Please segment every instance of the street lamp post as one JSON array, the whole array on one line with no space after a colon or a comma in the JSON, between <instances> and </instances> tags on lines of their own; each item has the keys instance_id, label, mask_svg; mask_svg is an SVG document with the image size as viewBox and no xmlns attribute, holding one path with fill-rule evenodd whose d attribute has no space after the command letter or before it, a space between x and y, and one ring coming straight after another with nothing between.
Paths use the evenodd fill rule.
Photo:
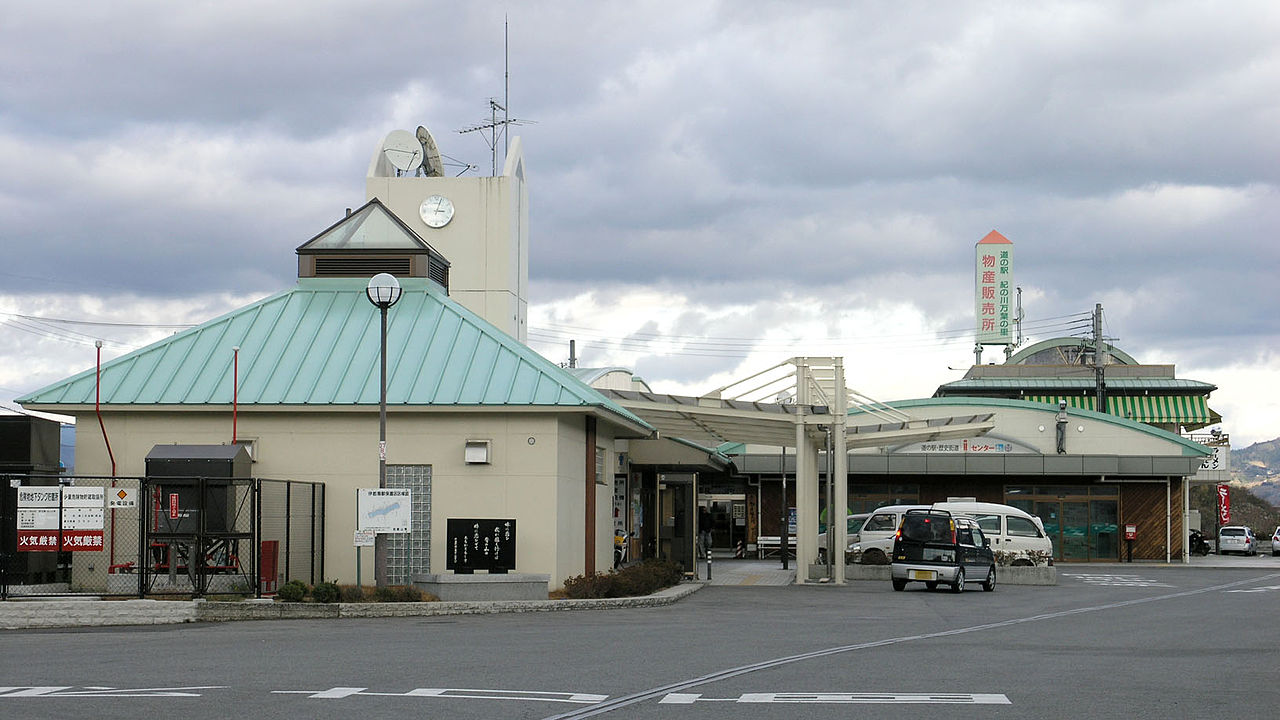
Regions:
<instances>
[{"instance_id":1,"label":"street lamp post","mask_svg":"<svg viewBox=\"0 0 1280 720\"><path fill-rule=\"evenodd\" d=\"M400 299L402 291L397 279L389 273L379 273L371 278L366 289L366 294L370 302L379 309L381 322L380 343L379 447L379 489L386 488L386 405L387 383L387 323L388 309ZM379 587L387 586L387 550L385 533L378 533L375 538L374 554L375 566L375 584Z\"/></svg>"}]
</instances>

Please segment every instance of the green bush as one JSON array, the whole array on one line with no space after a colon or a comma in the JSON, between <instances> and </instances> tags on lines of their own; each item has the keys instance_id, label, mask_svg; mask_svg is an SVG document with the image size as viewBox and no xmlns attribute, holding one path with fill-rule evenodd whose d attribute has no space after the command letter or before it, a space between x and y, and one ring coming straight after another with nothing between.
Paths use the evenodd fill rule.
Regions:
<instances>
[{"instance_id":1,"label":"green bush","mask_svg":"<svg viewBox=\"0 0 1280 720\"><path fill-rule=\"evenodd\" d=\"M338 602L340 597L340 591L338 585L334 582L322 582L317 584L312 588L311 595L313 601L317 603L331 603Z\"/></svg>"},{"instance_id":2,"label":"green bush","mask_svg":"<svg viewBox=\"0 0 1280 720\"><path fill-rule=\"evenodd\" d=\"M643 596L679 583L683 577L683 571L679 563L663 560L647 560L641 563L605 573L600 572L572 577L565 581L564 588L566 596L573 599L608 598Z\"/></svg>"},{"instance_id":3,"label":"green bush","mask_svg":"<svg viewBox=\"0 0 1280 720\"><path fill-rule=\"evenodd\" d=\"M299 580L291 580L280 587L277 593L277 599L284 602L302 602L308 593L309 589L307 585Z\"/></svg>"}]
</instances>

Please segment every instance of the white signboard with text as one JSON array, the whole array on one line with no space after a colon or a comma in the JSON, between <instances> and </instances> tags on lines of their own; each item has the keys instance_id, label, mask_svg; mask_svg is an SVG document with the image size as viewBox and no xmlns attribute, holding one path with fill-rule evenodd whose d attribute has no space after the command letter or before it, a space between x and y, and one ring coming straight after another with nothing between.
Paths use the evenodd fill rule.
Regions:
<instances>
[{"instance_id":1,"label":"white signboard with text","mask_svg":"<svg viewBox=\"0 0 1280 720\"><path fill-rule=\"evenodd\" d=\"M402 534L411 532L411 493L410 489L385 488L375 489L357 489L357 530L370 531L377 533Z\"/></svg>"},{"instance_id":2,"label":"white signboard with text","mask_svg":"<svg viewBox=\"0 0 1280 720\"><path fill-rule=\"evenodd\" d=\"M1016 341L1014 330L1016 290L1013 277L1013 243L996 231L992 231L976 244L975 307L977 344L1013 345Z\"/></svg>"}]
</instances>

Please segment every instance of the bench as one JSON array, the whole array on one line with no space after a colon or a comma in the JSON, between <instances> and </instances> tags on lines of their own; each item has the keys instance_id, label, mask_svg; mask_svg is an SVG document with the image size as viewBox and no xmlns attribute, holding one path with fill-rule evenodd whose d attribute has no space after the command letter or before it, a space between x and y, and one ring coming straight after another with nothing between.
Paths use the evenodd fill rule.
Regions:
<instances>
[{"instance_id":1,"label":"bench","mask_svg":"<svg viewBox=\"0 0 1280 720\"><path fill-rule=\"evenodd\" d=\"M780 536L759 536L756 541L756 548L760 559L779 556L781 549L780 544L781 540ZM795 558L795 536L789 536L788 557Z\"/></svg>"}]
</instances>

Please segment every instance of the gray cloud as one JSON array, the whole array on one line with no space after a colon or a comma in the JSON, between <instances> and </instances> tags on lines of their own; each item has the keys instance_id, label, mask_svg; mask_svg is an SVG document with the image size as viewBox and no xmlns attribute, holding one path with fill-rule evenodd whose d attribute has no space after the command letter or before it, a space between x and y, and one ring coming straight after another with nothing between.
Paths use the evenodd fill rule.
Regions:
<instances>
[{"instance_id":1,"label":"gray cloud","mask_svg":"<svg viewBox=\"0 0 1280 720\"><path fill-rule=\"evenodd\" d=\"M1126 350L1182 354L1193 368L1223 367L1231 356L1280 374L1275 284L1280 174L1280 10L1266 1L1233 3L1230 12L1199 2L963 2L935 4L721 2L469 4L437 2L161 3L136 0L102 5L31 4L8 13L0 31L0 244L5 297L76 292L176 304L190 297L252 296L285 288L295 276L293 249L361 202L368 156L388 130L427 124L447 155L488 172L490 151L480 136L455 132L487 119L487 98L503 98L503 18L510 17L511 113L521 120L532 193L532 302L550 305L591 293L617 299L640 287L684 296L689 306L659 326L666 333L752 339L792 321L787 298L812 297L833 317L850 308L909 307L934 331L959 331L971 325L973 245L993 227L1014 241L1031 319L1087 312L1100 301ZM713 356L643 356L636 365L655 377L697 379L725 369Z\"/></svg>"}]
</instances>

